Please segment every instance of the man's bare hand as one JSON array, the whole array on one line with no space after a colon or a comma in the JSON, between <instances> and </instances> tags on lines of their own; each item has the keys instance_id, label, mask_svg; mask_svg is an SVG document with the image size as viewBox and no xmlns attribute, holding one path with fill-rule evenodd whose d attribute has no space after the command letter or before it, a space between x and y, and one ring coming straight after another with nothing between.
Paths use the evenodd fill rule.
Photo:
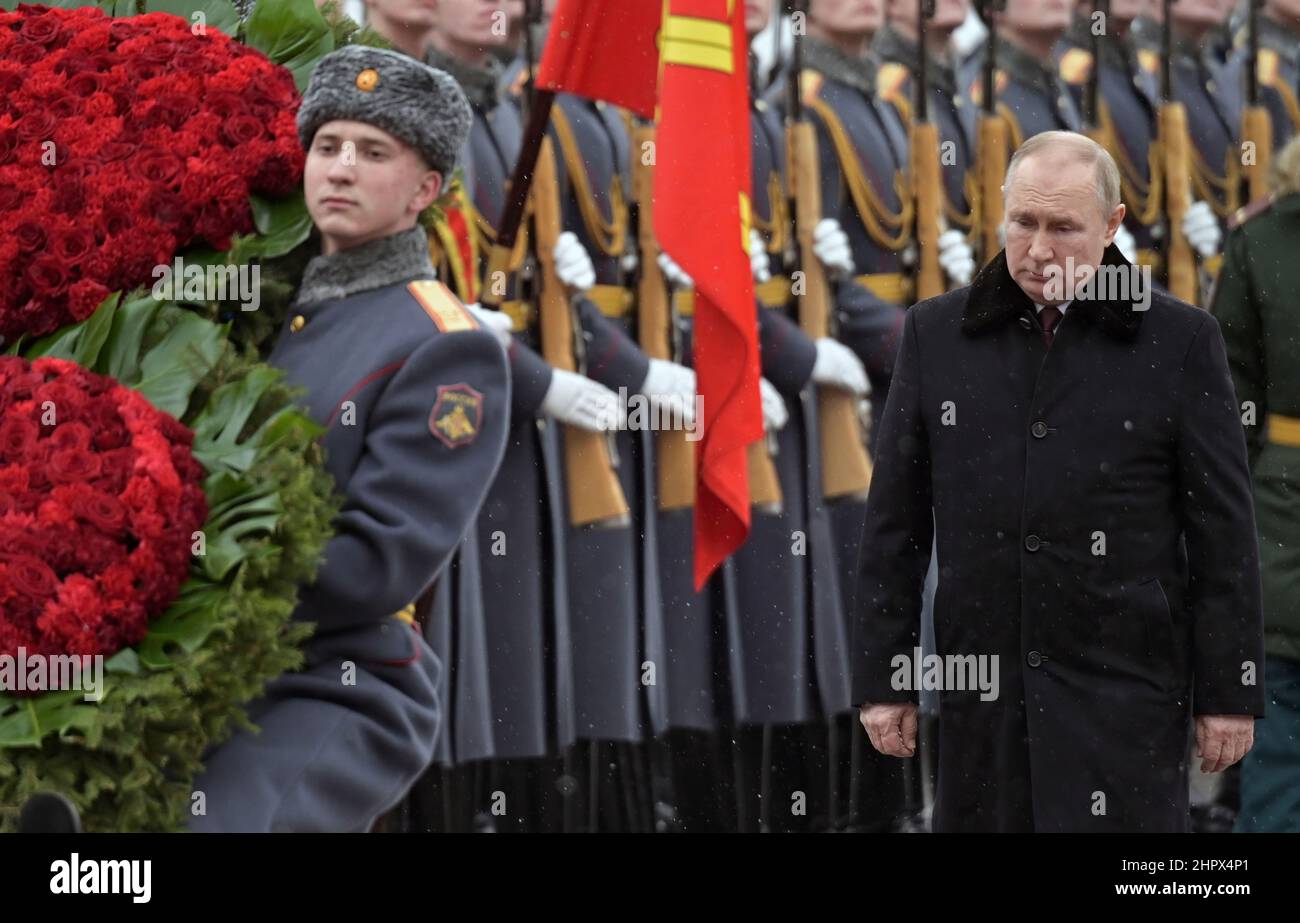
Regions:
<instances>
[{"instance_id":1,"label":"man's bare hand","mask_svg":"<svg viewBox=\"0 0 1300 923\"><path fill-rule=\"evenodd\" d=\"M1211 773L1222 772L1243 758L1253 745L1254 720L1253 716L1228 715L1202 715L1195 718L1197 757L1202 758L1201 771Z\"/></svg>"},{"instance_id":2,"label":"man's bare hand","mask_svg":"<svg viewBox=\"0 0 1300 923\"><path fill-rule=\"evenodd\" d=\"M860 721L867 732L873 747L883 754L901 757L909 757L915 754L917 739L917 720L918 706L913 703L889 703L885 704L863 704L860 709Z\"/></svg>"}]
</instances>

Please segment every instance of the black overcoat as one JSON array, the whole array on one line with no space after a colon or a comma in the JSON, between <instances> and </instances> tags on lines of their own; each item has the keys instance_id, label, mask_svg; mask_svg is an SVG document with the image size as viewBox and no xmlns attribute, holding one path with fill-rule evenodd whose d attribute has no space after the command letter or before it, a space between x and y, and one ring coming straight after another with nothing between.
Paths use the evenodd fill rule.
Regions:
<instances>
[{"instance_id":1,"label":"black overcoat","mask_svg":"<svg viewBox=\"0 0 1300 923\"><path fill-rule=\"evenodd\" d=\"M1219 325L1213 317L1157 292L1148 303L1078 299L1068 307L1047 349L1034 306L1013 281L1000 254L969 286L910 308L878 439L860 567L854 647L854 701L915 701L905 681L919 628L920 592L935 535L940 573L934 612L939 655L985 658L984 694L979 689L978 661L944 660L945 689L940 693L939 771L934 820L936 830L1184 830L1188 819L1186 767L1192 714L1263 714L1260 578L1246 451ZM997 696L987 696L994 661L998 667ZM1112 246L1105 263L1127 266Z\"/></svg>"}]
</instances>

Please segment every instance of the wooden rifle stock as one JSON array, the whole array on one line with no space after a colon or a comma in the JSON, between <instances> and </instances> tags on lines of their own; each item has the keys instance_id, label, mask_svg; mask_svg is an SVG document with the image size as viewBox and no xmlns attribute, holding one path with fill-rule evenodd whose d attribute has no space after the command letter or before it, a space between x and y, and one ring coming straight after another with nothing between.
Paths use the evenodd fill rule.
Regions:
<instances>
[{"instance_id":1,"label":"wooden rifle stock","mask_svg":"<svg viewBox=\"0 0 1300 923\"><path fill-rule=\"evenodd\" d=\"M999 114L981 113L978 123L978 142L977 161L981 224L980 233L981 250L980 257L983 263L987 264L1003 249L998 234L1003 212L1002 203L1002 186L1008 162L1009 131L1005 121Z\"/></svg>"},{"instance_id":2,"label":"wooden rifle stock","mask_svg":"<svg viewBox=\"0 0 1300 923\"><path fill-rule=\"evenodd\" d=\"M919 301L942 294L946 289L945 279L938 261L938 251L943 189L939 158L939 141L936 124L928 122L913 122L910 133L911 171L915 202L916 227L915 232L918 252L915 300Z\"/></svg>"},{"instance_id":3,"label":"wooden rifle stock","mask_svg":"<svg viewBox=\"0 0 1300 923\"><path fill-rule=\"evenodd\" d=\"M831 328L831 294L824 270L813 250L813 231L821 216L820 179L818 174L817 145L813 127L808 121L796 121L787 125L787 160L795 202L796 235L799 246L802 290L799 294L800 327L814 340L829 336ZM820 386L818 390L818 415L822 464L822 494L828 498L859 494L869 487L872 469L865 443L863 429L857 413L855 395L845 390Z\"/></svg>"},{"instance_id":4,"label":"wooden rifle stock","mask_svg":"<svg viewBox=\"0 0 1300 923\"><path fill-rule=\"evenodd\" d=\"M653 170L641 154L647 143L653 144L655 130L650 126L638 126L633 129L630 167L638 215L637 235L640 253L637 309L638 313L638 340L647 357L669 361L674 359L670 336L671 320L667 285L657 261L658 248L653 229ZM656 435L657 489L658 509L666 511L693 507L695 500L694 447L683 430L660 430Z\"/></svg>"},{"instance_id":5,"label":"wooden rifle stock","mask_svg":"<svg viewBox=\"0 0 1300 923\"><path fill-rule=\"evenodd\" d=\"M551 139L542 139L532 187L536 252L541 271L539 319L543 358L555 368L573 372L578 371L574 348L574 323L568 294L556 271L553 252L562 228L555 159ZM571 524L578 526L628 517L629 508L613 466L605 434L565 424L563 431L566 479Z\"/></svg>"},{"instance_id":6,"label":"wooden rifle stock","mask_svg":"<svg viewBox=\"0 0 1300 923\"><path fill-rule=\"evenodd\" d=\"M1190 304L1196 304L1198 297L1198 279L1195 258L1191 246L1182 231L1182 220L1191 202L1189 140L1186 112L1182 104L1177 102L1165 102L1160 106L1158 114L1157 139L1160 149L1165 196L1166 242L1165 259L1169 291L1176 297Z\"/></svg>"},{"instance_id":7,"label":"wooden rifle stock","mask_svg":"<svg viewBox=\"0 0 1300 923\"><path fill-rule=\"evenodd\" d=\"M1266 197L1269 193L1267 181L1273 144L1271 115L1263 105L1249 105L1244 110L1242 116L1242 139L1254 143L1254 157L1253 162L1245 166L1247 190L1247 202Z\"/></svg>"}]
</instances>

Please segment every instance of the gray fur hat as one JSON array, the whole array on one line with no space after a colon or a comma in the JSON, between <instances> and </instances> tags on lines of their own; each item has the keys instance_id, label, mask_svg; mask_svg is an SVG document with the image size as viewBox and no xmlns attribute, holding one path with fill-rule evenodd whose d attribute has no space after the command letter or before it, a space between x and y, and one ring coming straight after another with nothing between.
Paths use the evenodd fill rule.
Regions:
<instances>
[{"instance_id":1,"label":"gray fur hat","mask_svg":"<svg viewBox=\"0 0 1300 923\"><path fill-rule=\"evenodd\" d=\"M322 57L314 70L297 115L298 134L305 150L309 148L319 126L332 120L353 120L371 124L412 145L425 159L431 168L450 176L472 124L472 110L457 82L449 74L398 52L352 44Z\"/></svg>"}]
</instances>

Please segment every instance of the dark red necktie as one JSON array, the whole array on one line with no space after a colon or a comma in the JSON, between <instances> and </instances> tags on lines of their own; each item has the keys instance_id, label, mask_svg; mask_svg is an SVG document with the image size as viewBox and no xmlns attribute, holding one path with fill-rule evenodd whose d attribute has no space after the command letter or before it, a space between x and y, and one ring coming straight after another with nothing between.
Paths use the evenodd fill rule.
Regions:
<instances>
[{"instance_id":1,"label":"dark red necktie","mask_svg":"<svg viewBox=\"0 0 1300 923\"><path fill-rule=\"evenodd\" d=\"M1053 342L1054 330L1064 314L1058 307L1049 305L1043 307L1039 314L1040 320L1043 330L1043 341L1049 350Z\"/></svg>"}]
</instances>

